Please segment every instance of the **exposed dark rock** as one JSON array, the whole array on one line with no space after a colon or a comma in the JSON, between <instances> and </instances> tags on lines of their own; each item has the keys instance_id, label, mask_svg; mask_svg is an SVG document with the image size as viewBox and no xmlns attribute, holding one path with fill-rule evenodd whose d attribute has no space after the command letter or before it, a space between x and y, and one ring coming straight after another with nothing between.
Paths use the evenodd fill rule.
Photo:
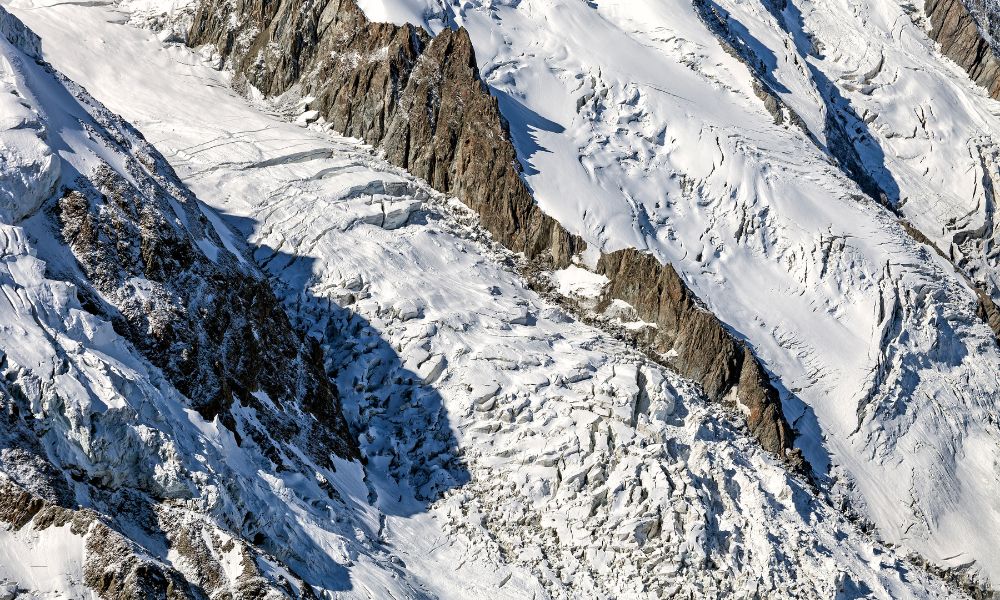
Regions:
<instances>
[{"instance_id":1,"label":"exposed dark rock","mask_svg":"<svg viewBox=\"0 0 1000 600\"><path fill-rule=\"evenodd\" d=\"M320 111L339 132L361 138L382 150L391 162L428 181L435 189L458 196L480 214L482 225L504 245L531 258L550 256L556 265L567 265L571 256L584 248L583 241L567 232L538 208L520 174L520 166L497 101L481 82L471 41L465 29L447 30L432 39L422 28L370 22L353 0L281 1L243 0L233 3L220 0L206 0L198 7L189 37L189 44L214 43L237 75L237 87L248 82L268 95L279 95L299 84L301 95L317 98L309 107Z\"/></svg>"},{"instance_id":2,"label":"exposed dark rock","mask_svg":"<svg viewBox=\"0 0 1000 600\"><path fill-rule=\"evenodd\" d=\"M199 588L211 597L247 600L255 600L278 596L289 597L312 598L305 585L302 594L285 593L278 588L276 583L268 580L258 567L253 550L246 541L240 538L223 538L218 530L199 519L183 519L184 512L176 513L160 505L157 509L158 527L165 531L171 549L176 555L173 564L183 571L188 580L197 582ZM218 560L218 556L233 556L238 556L240 573L231 585L227 583L225 568Z\"/></svg>"},{"instance_id":3,"label":"exposed dark rock","mask_svg":"<svg viewBox=\"0 0 1000 600\"><path fill-rule=\"evenodd\" d=\"M978 302L977 315L990 326L1000 341L1000 306L997 305L990 296L980 289L977 289Z\"/></svg>"},{"instance_id":4,"label":"exposed dark rock","mask_svg":"<svg viewBox=\"0 0 1000 600\"><path fill-rule=\"evenodd\" d=\"M989 15L973 1L955 0L926 0L924 9L931 23L930 36L941 45L941 50L943 54L953 60L965 70L974 81L985 88L993 98L1000 98L1000 61L996 48L993 48L983 32L989 30ZM969 7L980 8L974 13Z\"/></svg>"},{"instance_id":5,"label":"exposed dark rock","mask_svg":"<svg viewBox=\"0 0 1000 600\"><path fill-rule=\"evenodd\" d=\"M737 403L745 412L749 429L765 449L799 464L801 457L792 447L793 432L784 418L779 396L762 367L747 345L734 337L713 313L704 307L671 266L660 263L656 258L632 248L603 255L598 264L598 272L610 278L599 311L613 299L620 299L632 305L641 319L655 324L657 328L649 328L647 341L659 354L669 356L669 364L683 375L699 382L711 400Z\"/></svg>"},{"instance_id":6,"label":"exposed dark rock","mask_svg":"<svg viewBox=\"0 0 1000 600\"><path fill-rule=\"evenodd\" d=\"M481 225L510 250L522 253L537 266L564 267L586 244L539 209L523 179L507 123L480 77L471 41L465 29L446 30L432 39L422 28L370 22L353 0L236 0L204 0L197 10L189 36L191 45L214 44L235 73L237 87L250 84L268 95L280 95L298 86L298 94L315 98L308 107L317 110L341 133L361 138L380 149L389 161L428 181L436 190L457 196L479 214ZM602 257L600 270L611 279L607 294L635 305L640 315L661 327L654 346L662 352L673 349L681 353L674 366L683 374L701 382L710 398L722 401L732 390L748 412L750 429L765 448L800 465L801 457L792 450L792 432L783 416L777 393L752 353L701 305L672 268L634 250Z\"/></svg>"},{"instance_id":7,"label":"exposed dark rock","mask_svg":"<svg viewBox=\"0 0 1000 600\"><path fill-rule=\"evenodd\" d=\"M63 508L29 492L4 477L0 479L0 521L17 530L30 526L35 531L43 531L48 528L69 525L73 534L84 538L86 559L83 565L83 583L105 600L121 600L141 598L169 600L186 600L206 597L199 590L188 583L182 575L170 566L150 558L138 546L104 523L94 511Z\"/></svg>"}]
</instances>

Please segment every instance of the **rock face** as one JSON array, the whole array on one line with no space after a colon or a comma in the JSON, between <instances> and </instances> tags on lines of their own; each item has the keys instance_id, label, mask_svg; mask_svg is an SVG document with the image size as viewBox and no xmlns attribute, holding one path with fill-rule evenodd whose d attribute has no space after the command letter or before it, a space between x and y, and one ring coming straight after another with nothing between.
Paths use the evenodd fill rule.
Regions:
<instances>
[{"instance_id":1,"label":"rock face","mask_svg":"<svg viewBox=\"0 0 1000 600\"><path fill-rule=\"evenodd\" d=\"M143 598L176 600L200 597L183 576L170 566L142 555L142 551L121 534L107 526L95 511L64 508L29 492L4 477L0 481L0 522L12 531L28 530L37 535L50 528L67 527L73 536L80 537L89 558L83 573L84 583L102 598Z\"/></svg>"},{"instance_id":2,"label":"rock face","mask_svg":"<svg viewBox=\"0 0 1000 600\"><path fill-rule=\"evenodd\" d=\"M308 106L318 111L339 131L379 147L393 163L428 181L436 189L460 197L481 215L483 225L505 246L530 258L550 256L556 264L568 264L570 256L584 248L581 239L571 235L538 208L520 176L520 167L496 99L490 95L480 78L471 41L465 29L445 31L433 39L421 28L370 22L353 0L339 0L263 2L259 0L231 2L208 0L200 4L189 35L190 44L215 44L239 78L237 84L248 83L269 95L279 95L298 85L302 96L315 98Z\"/></svg>"},{"instance_id":3,"label":"rock face","mask_svg":"<svg viewBox=\"0 0 1000 600\"><path fill-rule=\"evenodd\" d=\"M989 26L990 20L986 11L976 0L927 0L924 9L932 25L930 36L941 44L941 51L967 71L972 79L985 88L993 98L1000 98L1000 61L988 38Z\"/></svg>"},{"instance_id":4,"label":"rock face","mask_svg":"<svg viewBox=\"0 0 1000 600\"><path fill-rule=\"evenodd\" d=\"M86 558L82 565L82 583L102 599L123 600L139 598L155 600L195 600L226 589L218 582L204 577L200 586L168 563L154 558L142 547L108 524L108 518L91 509L66 508L28 491L5 476L0 474L0 522L15 541L6 538L5 542L14 546L19 534L37 538L57 529L64 530L50 535L78 541ZM256 566L249 550L242 541L232 540L230 544L240 558L237 564L243 571L235 594L223 593L227 596L248 599L286 597L290 596L266 580ZM210 562L210 557L196 555L181 531L170 533L172 548L182 557L203 560L203 569L220 568ZM198 539L211 539L220 535L218 530L206 528L197 530Z\"/></svg>"},{"instance_id":5,"label":"rock face","mask_svg":"<svg viewBox=\"0 0 1000 600\"><path fill-rule=\"evenodd\" d=\"M457 196L479 214L482 226L508 248L544 266L564 267L586 244L539 209L522 177L507 125L495 100L481 81L470 38L464 29L446 30L432 39L421 28L370 22L353 0L284 0L277 2L204 0L198 8L188 37L191 45L214 44L237 76L237 85L250 84L268 95L280 95L294 88L340 132L361 138L382 150L389 161L428 181L437 190ZM716 400L735 397L748 415L749 427L765 448L798 464L801 459L792 450L793 434L783 415L777 392L749 349L735 339L717 318L702 306L671 267L632 249L603 257L598 269L611 280L605 295L633 304L641 317L659 325L652 347L661 352L678 351L672 362L681 373L702 383L708 396Z\"/></svg>"},{"instance_id":6,"label":"rock face","mask_svg":"<svg viewBox=\"0 0 1000 600\"><path fill-rule=\"evenodd\" d=\"M792 462L801 461L799 454L790 452L794 435L783 416L780 400L768 377L746 344L736 340L715 315L705 308L683 282L672 266L660 263L652 256L630 248L602 256L597 269L610 280L602 302L606 307L611 299L619 299L632 304L641 319L655 324L647 341L658 352L669 357L669 363L681 374L700 383L708 396L715 401L735 401L746 416L749 429L766 449L779 455L787 455Z\"/></svg>"},{"instance_id":7,"label":"rock face","mask_svg":"<svg viewBox=\"0 0 1000 600\"><path fill-rule=\"evenodd\" d=\"M1000 340L1000 308L992 299L988 294L981 290L977 290L979 301L977 307L977 314L981 319L987 323L998 337Z\"/></svg>"}]
</instances>

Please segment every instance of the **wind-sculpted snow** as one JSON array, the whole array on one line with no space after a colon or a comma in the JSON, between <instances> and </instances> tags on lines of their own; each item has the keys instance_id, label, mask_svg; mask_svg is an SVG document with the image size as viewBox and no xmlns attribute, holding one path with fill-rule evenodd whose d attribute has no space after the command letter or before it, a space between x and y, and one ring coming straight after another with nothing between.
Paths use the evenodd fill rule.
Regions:
<instances>
[{"instance_id":1,"label":"wind-sculpted snow","mask_svg":"<svg viewBox=\"0 0 1000 600\"><path fill-rule=\"evenodd\" d=\"M165 570L174 569L207 593L240 597L286 596L511 598L712 596L957 597L961 593L862 530L835 508L842 498L818 496L739 431L739 417L705 401L698 388L529 290L514 268L518 259L493 243L466 208L378 158L357 142L267 115L281 106L251 106L226 87L226 77L183 46L164 46L151 34L116 24L118 15L98 6L24 4L11 8L43 36L45 56L131 122L158 148L197 197L221 244L250 245L249 257L266 272L293 326L323 350L324 368L339 386L345 413L367 464L334 459L335 470L318 464L293 444L275 443L290 458L280 470L244 435L242 446L220 421L206 422L108 323L77 308L67 285L48 279L38 263L24 289L64 288L64 302L13 292L37 311L51 308L50 330L72 334L40 339L38 349L79 340L80 366L66 381L86 381L113 367L127 373L90 386L104 406L86 404L84 392L65 392L65 406L101 415L123 411L110 438L101 427L66 429L63 420L19 412L31 437L35 423L53 424L46 435L60 448L76 449L73 436L94 431L93 441L111 449L129 448L148 461L145 445L117 443L133 427L165 450L149 478L182 483L170 498L150 497L147 482L66 483L105 519L139 524L126 530ZM14 563L0 562L0 576L28 581L24 562L59 544L60 572L74 573L88 557L72 528L54 528L37 518L8 520L2 546L18 549ZM231 410L239 432L280 408L261 393L256 407L235 402ZM129 478L144 473L143 462L130 459L113 463ZM72 266L68 250L41 245L47 256L62 257ZM55 501L62 492L54 486L29 492ZM77 334L65 323L77 313L88 325ZM40 233L49 216L43 210L28 225ZM20 440L15 446L43 457L50 453ZM26 349L10 338L3 348Z\"/></svg>"}]
</instances>

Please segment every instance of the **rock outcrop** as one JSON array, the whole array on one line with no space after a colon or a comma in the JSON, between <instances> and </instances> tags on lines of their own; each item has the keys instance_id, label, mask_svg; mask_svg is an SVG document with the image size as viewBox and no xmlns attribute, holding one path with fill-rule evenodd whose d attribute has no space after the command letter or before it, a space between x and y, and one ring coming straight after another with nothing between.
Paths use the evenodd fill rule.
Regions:
<instances>
[{"instance_id":1,"label":"rock outcrop","mask_svg":"<svg viewBox=\"0 0 1000 600\"><path fill-rule=\"evenodd\" d=\"M507 247L530 258L550 256L556 264L564 264L585 245L539 209L520 176L520 167L496 98L491 96L480 78L471 41L465 29L447 30L432 39L422 28L370 22L353 0L322 0L317 2L242 0L235 3L207 0L199 6L188 39L192 45L215 44L237 76L237 86L249 84L269 95L279 95L298 85L301 96L314 98L308 106L320 112L340 133L361 138L382 150L391 162L428 181L435 189L460 197L481 215L482 225Z\"/></svg>"},{"instance_id":2,"label":"rock outcrop","mask_svg":"<svg viewBox=\"0 0 1000 600\"><path fill-rule=\"evenodd\" d=\"M469 34L464 29L446 30L432 38L420 28L370 22L353 0L282 0L278 2L204 0L197 10L188 40L191 45L214 44L235 75L237 87L249 85L273 97L294 89L339 132L361 138L381 150L391 162L428 181L436 190L457 196L479 214L481 225L505 246L542 266L565 267L586 244L540 210L523 179L508 127L497 103L481 80ZM599 270L611 279L606 294L633 304L641 317L657 323L659 329L652 348L682 352L671 363L682 373L702 383L708 396L716 400L736 399L748 415L749 427L765 448L798 464L802 460L792 449L793 434L783 415L777 392L749 348L737 340L716 317L703 307L672 268L634 250L603 256Z\"/></svg>"},{"instance_id":3,"label":"rock outcrop","mask_svg":"<svg viewBox=\"0 0 1000 600\"><path fill-rule=\"evenodd\" d=\"M977 289L978 302L977 309L977 314L983 321L987 323L997 336L1000 342L1000 308L992 298L986 293L980 289Z\"/></svg>"},{"instance_id":4,"label":"rock outcrop","mask_svg":"<svg viewBox=\"0 0 1000 600\"><path fill-rule=\"evenodd\" d=\"M235 566L242 570L233 593L222 582L202 577L201 585L194 582L169 563L151 556L148 551L113 526L112 519L92 509L66 507L33 493L0 473L0 522L6 530L5 534L16 538L5 542L13 548L18 546L17 536L24 534L29 538L49 535L65 542L67 546L80 545L83 555L78 557L83 577L81 583L98 597L107 600L128 600L140 598L154 600L192 600L214 596L243 598L248 600L291 596L275 586L261 574L251 550L242 540L230 539L227 544L238 559ZM172 550L183 560L199 561L199 569L221 569L209 555L197 553L185 535L189 531L177 526L168 533ZM225 535L210 525L196 529L195 545ZM301 597L312 597L304 589ZM164 520L160 526L169 526Z\"/></svg>"},{"instance_id":5,"label":"rock outcrop","mask_svg":"<svg viewBox=\"0 0 1000 600\"><path fill-rule=\"evenodd\" d=\"M197 591L173 567L145 556L142 550L120 533L109 527L96 512L87 509L77 510L62 507L29 492L3 476L0 480L0 521L10 533L28 530L36 536L48 529L65 527L69 531L61 535L81 538L86 559L83 563L83 583L101 598L108 599L144 598L168 600L186 600L200 597Z\"/></svg>"},{"instance_id":6,"label":"rock outcrop","mask_svg":"<svg viewBox=\"0 0 1000 600\"><path fill-rule=\"evenodd\" d=\"M750 431L767 450L787 457L796 464L802 458L791 449L794 433L783 417L780 399L769 378L747 345L735 339L715 315L706 309L669 264L662 264L654 256L632 249L626 249L601 256L597 271L610 279L601 305L607 306L612 299L620 299L632 305L640 318L657 326L647 329L647 343L663 356L669 357L667 362L681 374L700 383L708 397L715 401L734 402L745 414Z\"/></svg>"},{"instance_id":7,"label":"rock outcrop","mask_svg":"<svg viewBox=\"0 0 1000 600\"><path fill-rule=\"evenodd\" d=\"M994 47L983 33L988 24L984 20L986 14L982 8L975 5L974 0L927 0L924 7L931 24L930 36L941 45L942 53L953 60L969 73L970 77L977 83L985 88L993 98L1000 98L1000 60ZM977 19L976 12L985 16ZM979 11L970 10L970 2L974 9Z\"/></svg>"}]
</instances>

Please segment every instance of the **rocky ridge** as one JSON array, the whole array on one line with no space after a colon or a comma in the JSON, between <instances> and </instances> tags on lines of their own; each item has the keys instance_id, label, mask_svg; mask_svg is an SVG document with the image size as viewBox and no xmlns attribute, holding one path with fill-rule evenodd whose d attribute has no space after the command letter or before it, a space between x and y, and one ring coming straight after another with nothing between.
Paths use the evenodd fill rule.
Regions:
<instances>
[{"instance_id":1,"label":"rocky ridge","mask_svg":"<svg viewBox=\"0 0 1000 600\"><path fill-rule=\"evenodd\" d=\"M25 192L13 196L0 227L0 247L5 258L0 269L5 326L0 334L0 413L5 424L0 435L1 546L15 568L41 542L39 561L56 567L61 558L84 566L77 580L71 572L49 574L71 588L82 585L104 598L196 598L225 593L245 598L301 595L280 589L277 576L266 573L263 547L279 553L290 531L278 518L266 524L250 520L266 492L259 482L243 480L219 455L245 452L261 471L336 471L335 460L357 458L357 443L348 431L335 384L325 374L320 346L299 336L245 246L181 183L164 158L134 129L41 59L39 38L0 7L1 85L9 102L0 140L19 161L6 161L3 182L19 181ZM220 566L219 556L243 566L232 573ZM54 148L70 149L56 160Z\"/></svg>"},{"instance_id":2,"label":"rocky ridge","mask_svg":"<svg viewBox=\"0 0 1000 600\"><path fill-rule=\"evenodd\" d=\"M941 51L969 73L971 78L986 89L993 98L1000 98L1000 58L989 34L997 31L990 31L990 14L983 0L927 0L924 6L924 10L931 24L930 36L941 45Z\"/></svg>"},{"instance_id":3,"label":"rocky ridge","mask_svg":"<svg viewBox=\"0 0 1000 600\"><path fill-rule=\"evenodd\" d=\"M266 3L241 1L233 3L208 0L198 5L188 38L189 45L215 44L222 64L234 70L238 86L248 84L270 96L297 94L337 131L361 138L380 149L389 161L428 181L435 189L458 197L478 213L481 223L501 244L541 266L563 268L586 249L584 242L539 210L523 180L508 128L495 100L481 81L469 35L464 29L446 29L433 38L416 26L370 22L353 0ZM767 450L788 458L792 465L802 466L775 388L753 352L699 302L671 267L638 252L626 251L601 258L599 269L611 278L606 297L632 303L639 317L657 326L643 337L680 373L701 383L712 399L732 401L745 408L749 427ZM650 294L639 291L651 285L665 292ZM708 333L698 341L686 337Z\"/></svg>"}]
</instances>

